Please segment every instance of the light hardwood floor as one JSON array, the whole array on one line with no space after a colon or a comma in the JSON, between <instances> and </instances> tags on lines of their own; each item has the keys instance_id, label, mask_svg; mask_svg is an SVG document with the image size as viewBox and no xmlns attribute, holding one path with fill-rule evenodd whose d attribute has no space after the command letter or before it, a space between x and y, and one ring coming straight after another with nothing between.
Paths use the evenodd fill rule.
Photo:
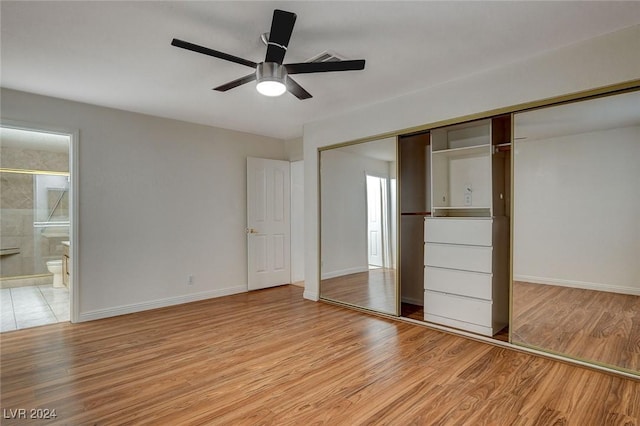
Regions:
<instances>
[{"instance_id":1,"label":"light hardwood floor","mask_svg":"<svg viewBox=\"0 0 640 426\"><path fill-rule=\"evenodd\" d=\"M360 273L356 273L327 279L321 281L321 297L327 299L370 309L376 311L395 315L396 303L397 298L395 280L395 270L379 268ZM400 316L424 322L424 307L401 302L400 311ZM492 338L503 341L508 341L508 327L495 334Z\"/></svg>"},{"instance_id":2,"label":"light hardwood floor","mask_svg":"<svg viewBox=\"0 0 640 426\"><path fill-rule=\"evenodd\" d=\"M79 324L59 324L1 334L1 405L4 410L39 408L57 409L57 423L73 425L144 424L180 425L203 424L238 425L270 424L281 425L327 424L332 425L381 424L509 425L558 424L580 425L637 424L640 420L640 382L598 372L436 331L420 326L365 314L337 306L303 300L301 287L286 286ZM2 425L29 423L3 419ZM48 424L34 419L33 424Z\"/></svg>"},{"instance_id":3,"label":"light hardwood floor","mask_svg":"<svg viewBox=\"0 0 640 426\"><path fill-rule=\"evenodd\" d=\"M640 297L632 295L513 281L513 306L512 337L513 341L579 358L619 367L640 373Z\"/></svg>"},{"instance_id":4,"label":"light hardwood floor","mask_svg":"<svg viewBox=\"0 0 640 426\"><path fill-rule=\"evenodd\" d=\"M397 293L395 279L396 271L392 269L376 268L363 272L350 274L322 280L320 285L321 291L321 297L370 309L376 311L395 314L397 305Z\"/></svg>"}]
</instances>

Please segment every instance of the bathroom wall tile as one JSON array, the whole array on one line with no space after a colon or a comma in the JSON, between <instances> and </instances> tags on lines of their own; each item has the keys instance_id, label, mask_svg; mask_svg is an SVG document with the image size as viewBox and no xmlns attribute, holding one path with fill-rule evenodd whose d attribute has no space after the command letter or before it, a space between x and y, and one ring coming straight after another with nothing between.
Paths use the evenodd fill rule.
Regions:
<instances>
[{"instance_id":1,"label":"bathroom wall tile","mask_svg":"<svg viewBox=\"0 0 640 426\"><path fill-rule=\"evenodd\" d=\"M17 255L9 255L7 256L3 256L0 259L0 270L3 277L9 277L22 275L22 259Z\"/></svg>"},{"instance_id":2,"label":"bathroom wall tile","mask_svg":"<svg viewBox=\"0 0 640 426\"><path fill-rule=\"evenodd\" d=\"M21 238L17 236L6 236L2 233L2 248L20 247L20 244Z\"/></svg>"},{"instance_id":3,"label":"bathroom wall tile","mask_svg":"<svg viewBox=\"0 0 640 426\"><path fill-rule=\"evenodd\" d=\"M35 249L33 235L29 235L27 236L22 236L19 242L21 251L20 255L24 258L30 258L34 257L35 253Z\"/></svg>"},{"instance_id":4,"label":"bathroom wall tile","mask_svg":"<svg viewBox=\"0 0 640 426\"><path fill-rule=\"evenodd\" d=\"M0 181L2 184L3 189L0 198L3 208L8 209L22 209L33 210L33 176L24 174L0 173Z\"/></svg>"},{"instance_id":5,"label":"bathroom wall tile","mask_svg":"<svg viewBox=\"0 0 640 426\"><path fill-rule=\"evenodd\" d=\"M37 259L41 256L61 256L62 252L56 248L58 244L54 242L53 247L50 242L44 241L34 244L34 240L41 240L36 233L41 231L33 229L34 215L34 175L7 173L0 173L0 183L2 187L0 194L0 204L2 211L0 222L0 233L2 237L2 247L17 247L21 249L21 253L13 256L12 261L5 261L4 256L0 261L0 266L2 277L13 276L19 276L48 273L44 259ZM2 167L37 170L69 171L69 154L0 146L0 163ZM68 202L65 197L62 208L68 210ZM20 237L19 241L7 241L12 237ZM15 256L22 260L15 260Z\"/></svg>"},{"instance_id":6,"label":"bathroom wall tile","mask_svg":"<svg viewBox=\"0 0 640 426\"><path fill-rule=\"evenodd\" d=\"M47 286L52 286L53 279L53 275L49 274L48 276L30 278L29 283L29 285L38 286L46 285Z\"/></svg>"},{"instance_id":7,"label":"bathroom wall tile","mask_svg":"<svg viewBox=\"0 0 640 426\"><path fill-rule=\"evenodd\" d=\"M2 216L0 219L0 232L2 233L3 239L6 237L14 237L20 235L22 232L22 215L18 214L14 209L2 209ZM7 243L4 241L3 240L3 246Z\"/></svg>"},{"instance_id":8,"label":"bathroom wall tile","mask_svg":"<svg viewBox=\"0 0 640 426\"><path fill-rule=\"evenodd\" d=\"M19 274L14 274L13 276L18 275L25 276L23 275L44 274L49 274L48 269L47 271L45 260L39 257L29 256L24 256L20 259L21 261L21 269ZM48 281L52 283L52 278ZM3 271L3 277L5 274Z\"/></svg>"},{"instance_id":9,"label":"bathroom wall tile","mask_svg":"<svg viewBox=\"0 0 640 426\"><path fill-rule=\"evenodd\" d=\"M31 237L34 235L35 229L33 226L34 218L33 210L32 209L28 210L23 210L20 214L22 222L21 234L25 236Z\"/></svg>"},{"instance_id":10,"label":"bathroom wall tile","mask_svg":"<svg viewBox=\"0 0 640 426\"><path fill-rule=\"evenodd\" d=\"M2 167L11 168L18 168L38 170L69 171L68 161L69 159L68 153L61 153L37 150L8 147L2 147L2 156L1 160Z\"/></svg>"},{"instance_id":11,"label":"bathroom wall tile","mask_svg":"<svg viewBox=\"0 0 640 426\"><path fill-rule=\"evenodd\" d=\"M32 286L47 285L51 286L53 279L51 274L43 276L14 277L5 278L0 281L0 288L5 288L5 289L21 287Z\"/></svg>"}]
</instances>

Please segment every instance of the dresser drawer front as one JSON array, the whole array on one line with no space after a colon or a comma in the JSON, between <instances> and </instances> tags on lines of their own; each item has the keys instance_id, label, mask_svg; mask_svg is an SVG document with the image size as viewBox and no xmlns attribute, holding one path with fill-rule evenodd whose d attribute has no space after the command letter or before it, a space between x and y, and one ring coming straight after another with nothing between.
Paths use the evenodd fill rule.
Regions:
<instances>
[{"instance_id":1,"label":"dresser drawer front","mask_svg":"<svg viewBox=\"0 0 640 426\"><path fill-rule=\"evenodd\" d=\"M476 299L460 296L434 292L427 290L425 293L425 301L424 308L426 314L430 314L488 327L492 327L492 302L484 300Z\"/></svg>"},{"instance_id":2,"label":"dresser drawer front","mask_svg":"<svg viewBox=\"0 0 640 426\"><path fill-rule=\"evenodd\" d=\"M431 244L429 243L425 245L425 265L427 266L454 269L487 273L492 273L492 247L465 246L442 244Z\"/></svg>"},{"instance_id":3,"label":"dresser drawer front","mask_svg":"<svg viewBox=\"0 0 640 426\"><path fill-rule=\"evenodd\" d=\"M425 242L456 244L483 246L492 246L492 219L460 219L438 218L425 218Z\"/></svg>"},{"instance_id":4,"label":"dresser drawer front","mask_svg":"<svg viewBox=\"0 0 640 426\"><path fill-rule=\"evenodd\" d=\"M492 274L446 269L431 267L426 267L424 279L425 289L435 291L483 299L488 300L492 300Z\"/></svg>"}]
</instances>

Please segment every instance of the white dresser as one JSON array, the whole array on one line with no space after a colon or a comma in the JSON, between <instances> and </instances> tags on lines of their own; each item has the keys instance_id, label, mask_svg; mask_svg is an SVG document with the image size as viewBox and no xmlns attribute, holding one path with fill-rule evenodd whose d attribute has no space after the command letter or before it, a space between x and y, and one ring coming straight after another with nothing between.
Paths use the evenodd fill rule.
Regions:
<instances>
[{"instance_id":1,"label":"white dresser","mask_svg":"<svg viewBox=\"0 0 640 426\"><path fill-rule=\"evenodd\" d=\"M424 303L425 321L441 324L484 335L493 336L508 324L508 245L509 225L507 217L481 218L466 218L434 217L425 219L425 252Z\"/></svg>"}]
</instances>

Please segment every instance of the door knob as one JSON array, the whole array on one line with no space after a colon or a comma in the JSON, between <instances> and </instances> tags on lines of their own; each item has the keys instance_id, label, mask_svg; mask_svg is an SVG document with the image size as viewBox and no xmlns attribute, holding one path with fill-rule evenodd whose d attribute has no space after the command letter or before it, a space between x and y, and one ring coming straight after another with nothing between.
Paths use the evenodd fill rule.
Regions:
<instances>
[{"instance_id":1,"label":"door knob","mask_svg":"<svg viewBox=\"0 0 640 426\"><path fill-rule=\"evenodd\" d=\"M247 228L246 231L247 234L254 234L258 233L258 231L252 228Z\"/></svg>"}]
</instances>

